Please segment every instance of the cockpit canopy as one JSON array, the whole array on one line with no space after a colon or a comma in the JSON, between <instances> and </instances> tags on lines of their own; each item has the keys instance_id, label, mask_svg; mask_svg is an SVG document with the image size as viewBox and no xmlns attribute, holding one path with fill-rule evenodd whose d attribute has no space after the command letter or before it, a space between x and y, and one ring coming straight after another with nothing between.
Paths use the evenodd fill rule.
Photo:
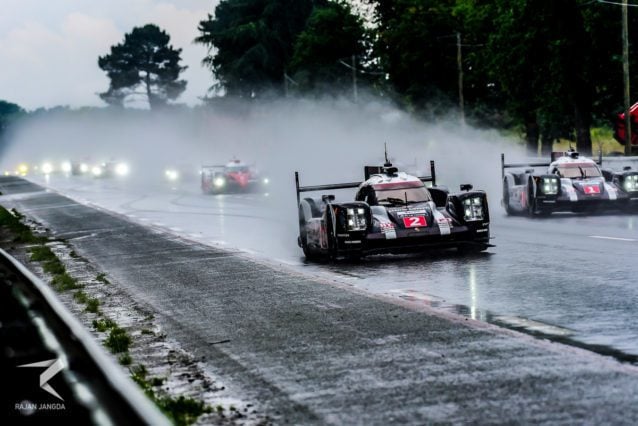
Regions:
<instances>
[{"instance_id":1,"label":"cockpit canopy","mask_svg":"<svg viewBox=\"0 0 638 426\"><path fill-rule=\"evenodd\" d=\"M363 201L371 205L378 205L389 206L410 204L427 202L432 200L431 195L422 181L401 181L399 182L388 182L365 185L360 188L355 198L358 201Z\"/></svg>"}]
</instances>

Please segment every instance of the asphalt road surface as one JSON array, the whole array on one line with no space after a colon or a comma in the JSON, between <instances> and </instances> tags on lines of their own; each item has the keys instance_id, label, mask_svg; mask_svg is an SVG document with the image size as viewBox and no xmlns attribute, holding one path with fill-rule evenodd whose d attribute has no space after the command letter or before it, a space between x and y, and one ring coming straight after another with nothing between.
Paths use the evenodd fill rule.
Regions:
<instances>
[{"instance_id":1,"label":"asphalt road surface","mask_svg":"<svg viewBox=\"0 0 638 426\"><path fill-rule=\"evenodd\" d=\"M634 295L629 277L610 266L597 269L593 266L616 259L614 265L627 265L626 241L597 239L587 235L628 238L627 217L614 218L616 226L585 233L592 223L606 223L606 218L530 222L523 219L498 219L495 234L500 248L474 258L373 259L357 265L305 265L293 249L286 257L265 237L279 229L275 206L259 214L246 207L254 203L253 197L207 197L195 193L156 195L127 194L112 183L96 182L70 183L71 196L94 194L83 185L101 185L99 204L114 203L114 210L129 209L134 219L85 205L15 178L1 178L2 205L15 208L47 226L56 236L68 239L79 253L94 262L133 295L154 309L171 337L202 359L205 367L246 398L260 401L279 423L366 424L449 422L637 423L638 368L583 350L539 339L431 308L463 301L469 316L481 317L487 309L511 316L523 309L531 318L580 329L581 334L609 338L614 330L626 337L620 322L630 317ZM223 231L227 246L235 234L247 234L256 222L271 224L261 236L263 252L221 249L195 241L189 234L210 242L219 236L194 229L208 220L211 227L223 220L232 231ZM155 203L164 198L180 213L170 215ZM238 216L206 214L206 209L223 208L235 212ZM175 216L184 222L157 222ZM613 314L603 311L613 305Z\"/></svg>"},{"instance_id":2,"label":"asphalt road surface","mask_svg":"<svg viewBox=\"0 0 638 426\"><path fill-rule=\"evenodd\" d=\"M377 256L358 263L316 264L305 262L301 251L296 245L296 212L294 208L294 190L281 194L258 194L204 195L199 191L197 182L187 182L174 186L168 184L142 185L126 180L105 180L77 177L53 176L46 180L42 177L34 179L82 202L88 202L122 214L137 222L209 245L234 248L266 261L284 264L307 275L335 281L373 293L412 301L567 342L634 362L638 359L638 328L634 324L638 311L638 283L632 254L638 247L638 215L592 215L556 214L548 218L507 217L499 205L499 197L490 192L493 243L497 245L486 253L471 257L464 257L453 254L412 256ZM341 197L353 196L351 192L342 191Z\"/></svg>"}]
</instances>

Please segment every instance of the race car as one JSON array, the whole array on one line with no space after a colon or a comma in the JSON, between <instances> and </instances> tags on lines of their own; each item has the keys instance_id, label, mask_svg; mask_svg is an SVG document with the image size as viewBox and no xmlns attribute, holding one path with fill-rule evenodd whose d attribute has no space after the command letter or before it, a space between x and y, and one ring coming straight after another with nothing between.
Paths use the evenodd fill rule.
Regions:
<instances>
[{"instance_id":1,"label":"race car","mask_svg":"<svg viewBox=\"0 0 638 426\"><path fill-rule=\"evenodd\" d=\"M94 178L102 178L123 177L128 175L130 170L128 164L121 162L116 162L111 160L111 161L104 162L91 167L91 172Z\"/></svg>"},{"instance_id":2,"label":"race car","mask_svg":"<svg viewBox=\"0 0 638 426\"><path fill-rule=\"evenodd\" d=\"M238 160L234 160L224 165L202 166L201 171L201 188L203 193L208 194L213 194L239 192L246 192L257 191L263 189L267 189L269 183L269 179L260 175L256 169Z\"/></svg>"},{"instance_id":3,"label":"race car","mask_svg":"<svg viewBox=\"0 0 638 426\"><path fill-rule=\"evenodd\" d=\"M508 214L526 214L530 216L549 215L554 212L586 212L611 209L627 209L635 205L638 200L638 173L627 167L621 172L601 170L602 157L597 161L581 156L574 149L564 152L552 152L550 163L529 163L509 164L505 163L505 156L501 153L501 167L503 187L502 205ZM534 167L546 167L545 173L536 173ZM517 172L505 172L509 168L525 169Z\"/></svg>"},{"instance_id":4,"label":"race car","mask_svg":"<svg viewBox=\"0 0 638 426\"><path fill-rule=\"evenodd\" d=\"M434 162L430 163L431 176L417 177L400 171L387 161L382 167L368 166L364 168L365 181L359 182L312 186L299 186L299 172L295 174L299 221L298 244L302 249L307 259L322 258L358 258L368 255L389 253L394 254L423 252L434 249L456 248L462 251L482 251L490 247L489 211L486 192L472 190L472 184L461 185L461 192L452 194L444 187L436 186L436 176ZM357 188L354 202L335 202L335 195L327 194L317 198L301 198L300 193L339 189ZM428 188L424 183L432 183Z\"/></svg>"}]
</instances>

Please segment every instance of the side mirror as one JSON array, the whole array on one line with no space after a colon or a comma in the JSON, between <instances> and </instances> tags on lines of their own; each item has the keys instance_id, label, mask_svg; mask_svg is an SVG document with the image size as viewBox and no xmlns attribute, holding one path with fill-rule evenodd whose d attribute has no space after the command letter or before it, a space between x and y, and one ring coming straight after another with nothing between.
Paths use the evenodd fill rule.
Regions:
<instances>
[{"instance_id":1,"label":"side mirror","mask_svg":"<svg viewBox=\"0 0 638 426\"><path fill-rule=\"evenodd\" d=\"M331 194L327 195L322 195L322 201L328 203L330 203L335 200L335 196Z\"/></svg>"},{"instance_id":2,"label":"side mirror","mask_svg":"<svg viewBox=\"0 0 638 426\"><path fill-rule=\"evenodd\" d=\"M623 171L628 171L632 169L632 167L630 166L625 166L624 168L623 166Z\"/></svg>"},{"instance_id":3,"label":"side mirror","mask_svg":"<svg viewBox=\"0 0 638 426\"><path fill-rule=\"evenodd\" d=\"M461 184L460 186L460 190L463 191L469 191L473 189L473 185L469 184Z\"/></svg>"}]
</instances>

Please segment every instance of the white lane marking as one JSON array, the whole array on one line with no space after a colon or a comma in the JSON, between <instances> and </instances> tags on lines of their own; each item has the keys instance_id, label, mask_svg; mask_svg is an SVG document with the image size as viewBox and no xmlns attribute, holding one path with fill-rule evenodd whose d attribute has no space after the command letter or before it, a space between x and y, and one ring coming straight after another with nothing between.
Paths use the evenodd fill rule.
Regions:
<instances>
[{"instance_id":1,"label":"white lane marking","mask_svg":"<svg viewBox=\"0 0 638 426\"><path fill-rule=\"evenodd\" d=\"M494 316L493 321L497 323L503 323L510 326L523 328L527 330L557 336L569 336L574 333L570 330L562 327L520 317L514 316Z\"/></svg>"},{"instance_id":2,"label":"white lane marking","mask_svg":"<svg viewBox=\"0 0 638 426\"><path fill-rule=\"evenodd\" d=\"M612 240L619 241L634 242L638 241L637 239L625 238L615 237L601 236L593 235L588 236L591 238L602 239Z\"/></svg>"}]
</instances>

